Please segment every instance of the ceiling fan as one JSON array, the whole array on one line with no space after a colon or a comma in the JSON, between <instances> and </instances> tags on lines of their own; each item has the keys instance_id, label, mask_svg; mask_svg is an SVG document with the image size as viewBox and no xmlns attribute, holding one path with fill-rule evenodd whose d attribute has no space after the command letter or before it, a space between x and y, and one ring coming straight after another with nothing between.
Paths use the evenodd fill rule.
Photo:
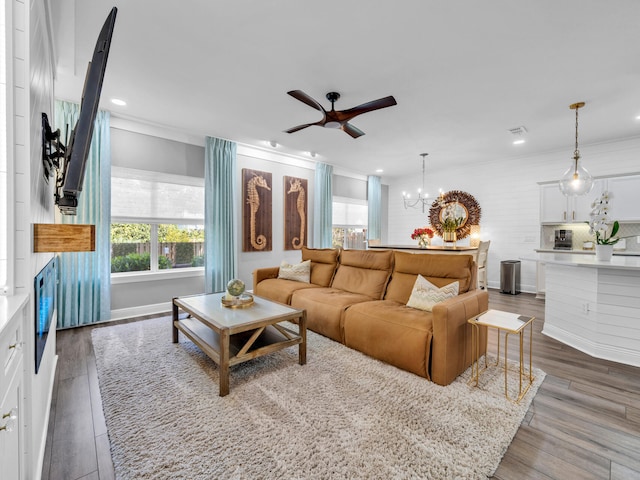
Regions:
<instances>
[{"instance_id":1,"label":"ceiling fan","mask_svg":"<svg viewBox=\"0 0 640 480\"><path fill-rule=\"evenodd\" d=\"M314 123L303 124L284 131L287 133L293 133L313 125L328 128L339 128L355 139L365 134L363 132L348 122L358 115L372 111L396 105L397 103L393 96L386 97L365 103L349 109L340 111L336 111L333 104L340 98L340 94L336 92L330 92L326 94L326 98L331 102L331 110L327 111L314 99L300 90L293 90L286 93L298 100L322 112L323 116L322 120Z\"/></svg>"}]
</instances>

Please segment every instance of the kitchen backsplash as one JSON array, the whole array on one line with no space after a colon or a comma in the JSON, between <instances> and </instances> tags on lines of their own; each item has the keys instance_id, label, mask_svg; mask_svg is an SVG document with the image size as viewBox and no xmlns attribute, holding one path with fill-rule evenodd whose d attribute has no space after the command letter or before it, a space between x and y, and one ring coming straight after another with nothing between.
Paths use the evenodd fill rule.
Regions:
<instances>
[{"instance_id":1,"label":"kitchen backsplash","mask_svg":"<svg viewBox=\"0 0 640 480\"><path fill-rule=\"evenodd\" d=\"M583 250L583 242L595 242L595 237L589 234L589 227L587 224L569 223L571 224L547 225L541 226L541 236L540 249L553 249L554 245L554 236L555 230L562 229L573 231L572 240L572 248L575 250ZM622 237L631 237L626 239L613 246L615 250L623 251L627 252L640 253L640 223L629 223L627 224L620 224L620 228L617 236Z\"/></svg>"}]
</instances>

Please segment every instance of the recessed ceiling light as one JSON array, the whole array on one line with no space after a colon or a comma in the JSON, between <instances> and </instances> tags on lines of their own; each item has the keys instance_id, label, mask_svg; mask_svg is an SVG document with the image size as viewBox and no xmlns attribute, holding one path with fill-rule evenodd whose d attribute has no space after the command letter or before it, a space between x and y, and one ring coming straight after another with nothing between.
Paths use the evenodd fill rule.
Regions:
<instances>
[{"instance_id":1,"label":"recessed ceiling light","mask_svg":"<svg viewBox=\"0 0 640 480\"><path fill-rule=\"evenodd\" d=\"M640 115L638 115L637 117L636 115L636 120L640 120Z\"/></svg>"},{"instance_id":2,"label":"recessed ceiling light","mask_svg":"<svg viewBox=\"0 0 640 480\"><path fill-rule=\"evenodd\" d=\"M375 172L378 173L382 173L385 171L382 169L376 169Z\"/></svg>"},{"instance_id":3,"label":"recessed ceiling light","mask_svg":"<svg viewBox=\"0 0 640 480\"><path fill-rule=\"evenodd\" d=\"M114 104L118 106L125 106L127 105L126 101L116 98L112 98L111 101Z\"/></svg>"},{"instance_id":4,"label":"recessed ceiling light","mask_svg":"<svg viewBox=\"0 0 640 480\"><path fill-rule=\"evenodd\" d=\"M524 144L525 142L525 140L523 139L520 139L513 141L513 145L517 145Z\"/></svg>"}]
</instances>

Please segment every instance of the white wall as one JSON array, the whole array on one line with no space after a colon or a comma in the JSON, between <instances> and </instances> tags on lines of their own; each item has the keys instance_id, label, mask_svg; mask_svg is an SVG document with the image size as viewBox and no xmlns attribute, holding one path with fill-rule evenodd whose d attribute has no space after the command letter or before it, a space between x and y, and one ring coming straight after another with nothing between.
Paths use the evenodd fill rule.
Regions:
<instances>
[{"instance_id":1,"label":"white wall","mask_svg":"<svg viewBox=\"0 0 640 480\"><path fill-rule=\"evenodd\" d=\"M29 54L28 58L29 84L29 142L28 153L30 161L22 179L23 188L16 187L16 196L17 202L23 194L29 195L24 200L24 211L30 211L31 223L54 223L54 203L53 186L55 182L52 177L47 185L43 177L42 154L41 113L45 112L53 122L53 104L54 100L52 39L49 21L48 1L40 0L32 0L29 15ZM35 375L34 365L33 342L35 326L34 318L30 315L25 337L30 348L26 350L28 374L32 377L30 393L31 415L29 436L31 443L27 453L30 460L26 478L39 478L42 467L57 358L56 349L55 322L48 338L39 372ZM54 254L33 254L32 231L30 225L26 225L23 232L19 230L20 215L16 215L16 270L25 271L18 267L18 260L22 254L31 266L29 275L16 284L17 290L24 288L31 296L33 305L33 278L46 264ZM31 187L25 188L29 182Z\"/></svg>"},{"instance_id":2,"label":"white wall","mask_svg":"<svg viewBox=\"0 0 640 480\"><path fill-rule=\"evenodd\" d=\"M51 41L46 0L9 0L2 4L6 14L6 57L2 58L6 75L6 115L7 183L7 227L2 240L7 242L7 272L8 294L26 294L30 298L23 326L24 352L24 409L20 418L24 420L25 434L24 467L23 478L34 479L40 478L56 362L55 331L50 332L39 373L35 374L34 348L35 328L33 301L33 278L54 254L33 254L32 223L53 223L54 216L52 187L47 185L42 176L41 113L45 111L52 119L53 91L53 74Z\"/></svg>"},{"instance_id":3,"label":"white wall","mask_svg":"<svg viewBox=\"0 0 640 480\"><path fill-rule=\"evenodd\" d=\"M558 180L568 166L572 155L571 138L568 138L567 150L526 157L499 159L485 163L475 163L471 157L465 167L456 166L428 172L425 187L428 192L437 192L441 186L444 190L463 190L474 196L482 208L481 227L481 240L491 240L487 269L489 287L499 288L500 261L510 259L518 259L533 252L540 244L540 225L539 216L540 202L538 182ZM581 147L582 162L592 175L599 176L638 172L640 168L640 137L616 142ZM429 225L428 210L424 213L403 207L402 191L414 191L418 186L414 176L386 180L389 184L389 217L388 244L413 244L410 235L414 228ZM521 267L521 291L535 292L535 263L523 261Z\"/></svg>"},{"instance_id":4,"label":"white wall","mask_svg":"<svg viewBox=\"0 0 640 480\"><path fill-rule=\"evenodd\" d=\"M572 151L562 151L533 156L504 159L478 164L471 159L466 167L451 167L428 172L425 188L430 192L437 192L438 188L463 190L473 195L482 207L481 239L490 239L492 243L489 254L488 279L490 287L498 288L500 261L521 258L540 246L539 197L539 182L556 180L566 170ZM247 285L251 285L253 269L278 265L283 260L294 262L300 259L299 251L285 251L283 244L283 176L296 176L308 179L308 235L312 238L314 162L279 154L275 151L257 149L238 145L238 180L244 167L272 173L272 221L272 250L265 252L242 252L242 209L237 210L238 275ZM166 310L160 302L168 306L172 295L201 292L201 278L156 282L139 288L134 284L114 285L112 292L112 306L115 318L122 318L130 313L142 314L138 307L145 305L156 305L150 312ZM384 205L388 212L388 225L382 236L388 244L413 244L410 235L414 228L428 225L428 207L424 213L418 210L403 209L401 191L413 191L417 188L416 175L396 179L383 178L383 183L388 184L388 203ZM636 160L640 153L640 138L582 147L583 162L594 176L637 172ZM521 287L523 291L535 292L535 263L523 261ZM204 143L203 139L175 137L167 131L154 133L161 137L191 143ZM118 127L153 135L152 127L125 125L116 119ZM240 187L236 196L239 207L245 202ZM119 164L129 166L124 162L120 159ZM142 296L137 292L148 292ZM459 242L464 245L468 240Z\"/></svg>"},{"instance_id":5,"label":"white wall","mask_svg":"<svg viewBox=\"0 0 640 480\"><path fill-rule=\"evenodd\" d=\"M240 182L242 169L247 168L272 173L272 247L270 251L256 252L242 252L242 206L246 200L242 196L242 190L239 183L237 191L237 218L236 225L238 277L251 289L252 273L256 268L279 265L283 258L293 263L301 260L300 251L284 251L284 176L293 176L307 179L308 183L308 240L312 238L313 228L312 217L315 162L282 154L274 151L237 145L237 177ZM204 176L204 138L119 118L112 116L111 126L112 140L112 165L192 176ZM204 292L204 278L202 273L181 272L177 276L159 272L159 274L120 278L112 280L111 303L112 320L141 315L170 311L172 297L195 294Z\"/></svg>"},{"instance_id":6,"label":"white wall","mask_svg":"<svg viewBox=\"0 0 640 480\"><path fill-rule=\"evenodd\" d=\"M237 205L239 205L237 222L238 258L238 278L244 281L249 289L252 284L252 272L257 268L280 265L282 260L286 260L291 263L298 263L301 259L301 252L297 250L284 250L284 200L286 193L284 185L284 176L291 176L307 179L307 209L308 215L307 222L308 240L307 244L311 246L313 235L313 220L314 176L314 163L282 157L265 152L243 148L239 148L237 157L238 171L238 179L242 179L241 170L245 168L268 172L272 173L272 251L242 252L242 206L246 200L242 196L242 189L238 188Z\"/></svg>"}]
</instances>

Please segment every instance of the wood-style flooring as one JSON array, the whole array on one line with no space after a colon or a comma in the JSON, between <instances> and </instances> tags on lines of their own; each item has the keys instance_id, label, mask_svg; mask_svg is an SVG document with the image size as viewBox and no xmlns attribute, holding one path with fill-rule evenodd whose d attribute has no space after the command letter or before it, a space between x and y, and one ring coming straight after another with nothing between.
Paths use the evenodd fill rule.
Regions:
<instances>
[{"instance_id":1,"label":"wood-style flooring","mask_svg":"<svg viewBox=\"0 0 640 480\"><path fill-rule=\"evenodd\" d=\"M490 289L490 308L535 316L533 345L534 365L548 373L521 426L493 478L497 480L544 479L569 479L640 480L640 369L591 357L541 334L544 317L544 302L530 294L506 295ZM109 450L109 442L101 405L91 334L91 326L57 332L58 368L56 375L42 476L42 480L105 480L115 478ZM489 349L495 350L495 335L491 335ZM516 356L518 352L512 351L509 356Z\"/></svg>"}]
</instances>

